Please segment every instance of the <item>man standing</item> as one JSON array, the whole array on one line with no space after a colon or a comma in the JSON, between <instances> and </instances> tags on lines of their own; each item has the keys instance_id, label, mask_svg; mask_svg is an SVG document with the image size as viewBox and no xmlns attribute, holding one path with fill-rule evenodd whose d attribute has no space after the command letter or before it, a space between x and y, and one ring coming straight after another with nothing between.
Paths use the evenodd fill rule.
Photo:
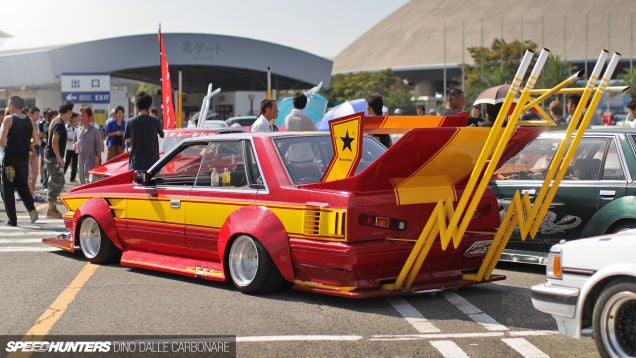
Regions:
<instances>
[{"instance_id":1,"label":"man standing","mask_svg":"<svg viewBox=\"0 0 636 358\"><path fill-rule=\"evenodd\" d=\"M49 178L47 198L49 205L47 212L47 218L63 218L63 215L57 210L56 204L58 197L64 186L64 157L67 133L65 123L69 121L73 112L74 103L67 99L59 108L59 113L57 117L51 121L49 129L47 144L44 153L46 166Z\"/></svg>"},{"instance_id":2,"label":"man standing","mask_svg":"<svg viewBox=\"0 0 636 358\"><path fill-rule=\"evenodd\" d=\"M270 132L274 131L272 123L278 116L278 110L276 101L271 99L266 99L261 102L260 109L260 115L258 119L252 124L250 132Z\"/></svg>"},{"instance_id":3,"label":"man standing","mask_svg":"<svg viewBox=\"0 0 636 358\"><path fill-rule=\"evenodd\" d=\"M39 154L39 172L41 176L41 180L40 181L43 189L48 189L48 179L49 179L44 159L44 151L46 147L46 143L48 139L48 132L50 125L50 121L58 114L57 111L50 108L48 108L43 112L43 117L38 123L37 131L40 139Z\"/></svg>"},{"instance_id":4,"label":"man standing","mask_svg":"<svg viewBox=\"0 0 636 358\"><path fill-rule=\"evenodd\" d=\"M159 151L158 136L164 137L164 134L161 122L157 118L153 117L148 114L150 108L152 104L152 97L148 94L144 92L140 92L136 97L136 105L138 114L132 118L126 123L124 138L131 146L128 169L142 170L146 170L159 159Z\"/></svg>"},{"instance_id":5,"label":"man standing","mask_svg":"<svg viewBox=\"0 0 636 358\"><path fill-rule=\"evenodd\" d=\"M40 139L38 134L38 139L34 143L34 150L29 156L29 166L28 183L29 189L33 197L34 202L44 202L44 199L40 196L36 194L35 189L39 172L39 167L40 161L39 157L40 149ZM32 126L37 130L39 119L40 113L40 109L34 106L28 110L28 115L31 120Z\"/></svg>"},{"instance_id":6,"label":"man standing","mask_svg":"<svg viewBox=\"0 0 636 358\"><path fill-rule=\"evenodd\" d=\"M373 94L366 98L366 111L369 116L378 116L382 115L383 103L383 98L378 94ZM392 145L392 140L389 134L377 134L373 136L381 143L388 148Z\"/></svg>"},{"instance_id":7,"label":"man standing","mask_svg":"<svg viewBox=\"0 0 636 358\"><path fill-rule=\"evenodd\" d=\"M458 113L462 111L465 103L465 96L463 91L457 88L452 88L449 93L447 103L445 107L441 112L441 115L448 115Z\"/></svg>"},{"instance_id":8,"label":"man standing","mask_svg":"<svg viewBox=\"0 0 636 358\"><path fill-rule=\"evenodd\" d=\"M69 121L66 126L67 131L67 135L65 157L64 173L66 173L69 166L71 167L70 180L71 183L76 183L76 179L78 164L78 155L75 150L75 146L76 130L77 132L79 113L73 112Z\"/></svg>"},{"instance_id":9,"label":"man standing","mask_svg":"<svg viewBox=\"0 0 636 358\"><path fill-rule=\"evenodd\" d=\"M289 115L285 119L285 125L287 131L316 131L316 127L311 118L303 111L307 103L307 99L305 95L301 93L296 93L293 98L293 108Z\"/></svg>"},{"instance_id":10,"label":"man standing","mask_svg":"<svg viewBox=\"0 0 636 358\"><path fill-rule=\"evenodd\" d=\"M105 135L107 138L107 156L106 160L109 160L118 155L124 153L124 141L123 137L125 132L124 109L122 105L115 107L114 117L109 119L106 123L105 130Z\"/></svg>"},{"instance_id":11,"label":"man standing","mask_svg":"<svg viewBox=\"0 0 636 358\"><path fill-rule=\"evenodd\" d=\"M581 95L577 94L568 94L567 108L569 115L566 119L566 122L569 124L575 111L577 106L578 106L581 99ZM594 113L588 125L588 130L593 125L602 125L603 123L596 113ZM585 109L581 115L580 120L582 121L586 114L587 109Z\"/></svg>"},{"instance_id":12,"label":"man standing","mask_svg":"<svg viewBox=\"0 0 636 358\"><path fill-rule=\"evenodd\" d=\"M0 146L4 147L4 155L1 167L2 172L0 177L2 189L1 194L8 219L5 223L10 226L17 226L14 191L18 191L24 205L29 212L31 222L34 223L38 218L38 213L34 206L33 198L28 186L29 154L35 150L34 146L39 139L36 128L32 124L31 119L23 113L24 100L17 96L13 96L9 99L8 110L9 115L4 118L0 131Z\"/></svg>"},{"instance_id":13,"label":"man standing","mask_svg":"<svg viewBox=\"0 0 636 358\"><path fill-rule=\"evenodd\" d=\"M77 141L79 149L78 160L78 168L80 183L85 184L88 180L88 171L99 165L99 161L103 150L103 143L101 134L97 128L91 123L93 113L91 108L87 106L80 107L80 121L81 125L77 132Z\"/></svg>"}]
</instances>

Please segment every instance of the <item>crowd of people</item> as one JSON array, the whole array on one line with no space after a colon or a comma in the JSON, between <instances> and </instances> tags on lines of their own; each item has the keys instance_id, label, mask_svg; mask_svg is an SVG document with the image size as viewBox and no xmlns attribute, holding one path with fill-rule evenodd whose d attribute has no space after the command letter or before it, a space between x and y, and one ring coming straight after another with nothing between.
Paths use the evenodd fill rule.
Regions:
<instances>
[{"instance_id":1,"label":"crowd of people","mask_svg":"<svg viewBox=\"0 0 636 358\"><path fill-rule=\"evenodd\" d=\"M48 202L46 217L60 219L64 216L57 208L58 197L64 189L66 172L70 170L69 178L71 183L88 183L88 171L101 164L104 141L107 148L107 161L124 152L125 148L130 149L129 169L146 170L159 158L158 137L164 137L163 128L160 120L149 115L152 104L152 96L141 91L136 97L137 116L124 121L124 108L119 106L112 110L103 133L94 121L93 111L90 106L82 106L78 112L73 112L75 105L72 101L65 101L56 109L47 108L43 112L37 107L26 108L23 98L16 96L10 97L4 115L0 117L0 192L3 202L7 219L2 221L3 225L17 226L17 217L15 203L16 193L28 211L32 224L39 219L39 214L35 206L35 202ZM41 189L46 190L46 199L36 193L38 181Z\"/></svg>"}]
</instances>

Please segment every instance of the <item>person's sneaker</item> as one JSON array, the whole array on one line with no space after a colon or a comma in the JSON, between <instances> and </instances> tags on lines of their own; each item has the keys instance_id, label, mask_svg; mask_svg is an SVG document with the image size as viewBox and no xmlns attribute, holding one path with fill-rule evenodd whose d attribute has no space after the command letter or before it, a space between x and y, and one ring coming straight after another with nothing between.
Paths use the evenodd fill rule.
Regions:
<instances>
[{"instance_id":1,"label":"person's sneaker","mask_svg":"<svg viewBox=\"0 0 636 358\"><path fill-rule=\"evenodd\" d=\"M14 223L7 220L4 220L0 222L0 224L10 226L16 227L17 225L17 223Z\"/></svg>"},{"instance_id":2,"label":"person's sneaker","mask_svg":"<svg viewBox=\"0 0 636 358\"><path fill-rule=\"evenodd\" d=\"M46 218L51 218L62 219L63 217L63 215L58 211L56 207L50 207L47 211L46 216L48 217Z\"/></svg>"},{"instance_id":3,"label":"person's sneaker","mask_svg":"<svg viewBox=\"0 0 636 358\"><path fill-rule=\"evenodd\" d=\"M35 223L39 218L39 215L37 210L33 210L29 212L30 219L31 223Z\"/></svg>"},{"instance_id":4,"label":"person's sneaker","mask_svg":"<svg viewBox=\"0 0 636 358\"><path fill-rule=\"evenodd\" d=\"M34 202L38 202L39 203L47 201L43 198L43 197L39 195L35 195L33 198Z\"/></svg>"}]
</instances>

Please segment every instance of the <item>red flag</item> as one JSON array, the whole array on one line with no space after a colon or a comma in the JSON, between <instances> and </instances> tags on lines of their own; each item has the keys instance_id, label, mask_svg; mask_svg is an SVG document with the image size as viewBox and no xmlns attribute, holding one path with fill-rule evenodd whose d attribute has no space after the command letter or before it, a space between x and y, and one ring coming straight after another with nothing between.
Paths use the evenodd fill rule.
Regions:
<instances>
[{"instance_id":1,"label":"red flag","mask_svg":"<svg viewBox=\"0 0 636 358\"><path fill-rule=\"evenodd\" d=\"M164 129L175 129L175 116L172 98L172 93L170 77L168 64L166 55L165 54L163 36L162 38L161 29L159 29L158 35L160 46L161 72L162 94L162 109Z\"/></svg>"}]
</instances>

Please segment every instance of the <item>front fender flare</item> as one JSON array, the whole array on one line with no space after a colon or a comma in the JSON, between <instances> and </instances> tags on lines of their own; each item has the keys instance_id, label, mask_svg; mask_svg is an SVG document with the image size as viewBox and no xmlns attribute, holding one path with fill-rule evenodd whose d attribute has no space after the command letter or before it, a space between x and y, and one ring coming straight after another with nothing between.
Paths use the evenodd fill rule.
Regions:
<instances>
[{"instance_id":1,"label":"front fender flare","mask_svg":"<svg viewBox=\"0 0 636 358\"><path fill-rule=\"evenodd\" d=\"M99 224L106 235L118 249L123 251L123 246L120 241L115 228L115 224L113 215L108 203L104 198L91 198L85 202L74 212L73 221L73 232L77 245L79 227L78 225L84 216L92 216Z\"/></svg>"},{"instance_id":2,"label":"front fender flare","mask_svg":"<svg viewBox=\"0 0 636 358\"><path fill-rule=\"evenodd\" d=\"M605 234L610 227L617 221L623 219L627 219L636 220L636 196L626 196L614 200L604 206L593 215L588 222L581 233L581 237L591 237Z\"/></svg>"},{"instance_id":3,"label":"front fender flare","mask_svg":"<svg viewBox=\"0 0 636 358\"><path fill-rule=\"evenodd\" d=\"M225 221L222 227L219 235L218 248L219 256L225 268L226 254L228 248L228 244L233 237L238 234L247 234L257 239L265 248L284 279L288 281L293 281L295 277L291 260L291 255L288 236L283 224L277 216L265 206L245 206L231 213Z\"/></svg>"}]
</instances>

